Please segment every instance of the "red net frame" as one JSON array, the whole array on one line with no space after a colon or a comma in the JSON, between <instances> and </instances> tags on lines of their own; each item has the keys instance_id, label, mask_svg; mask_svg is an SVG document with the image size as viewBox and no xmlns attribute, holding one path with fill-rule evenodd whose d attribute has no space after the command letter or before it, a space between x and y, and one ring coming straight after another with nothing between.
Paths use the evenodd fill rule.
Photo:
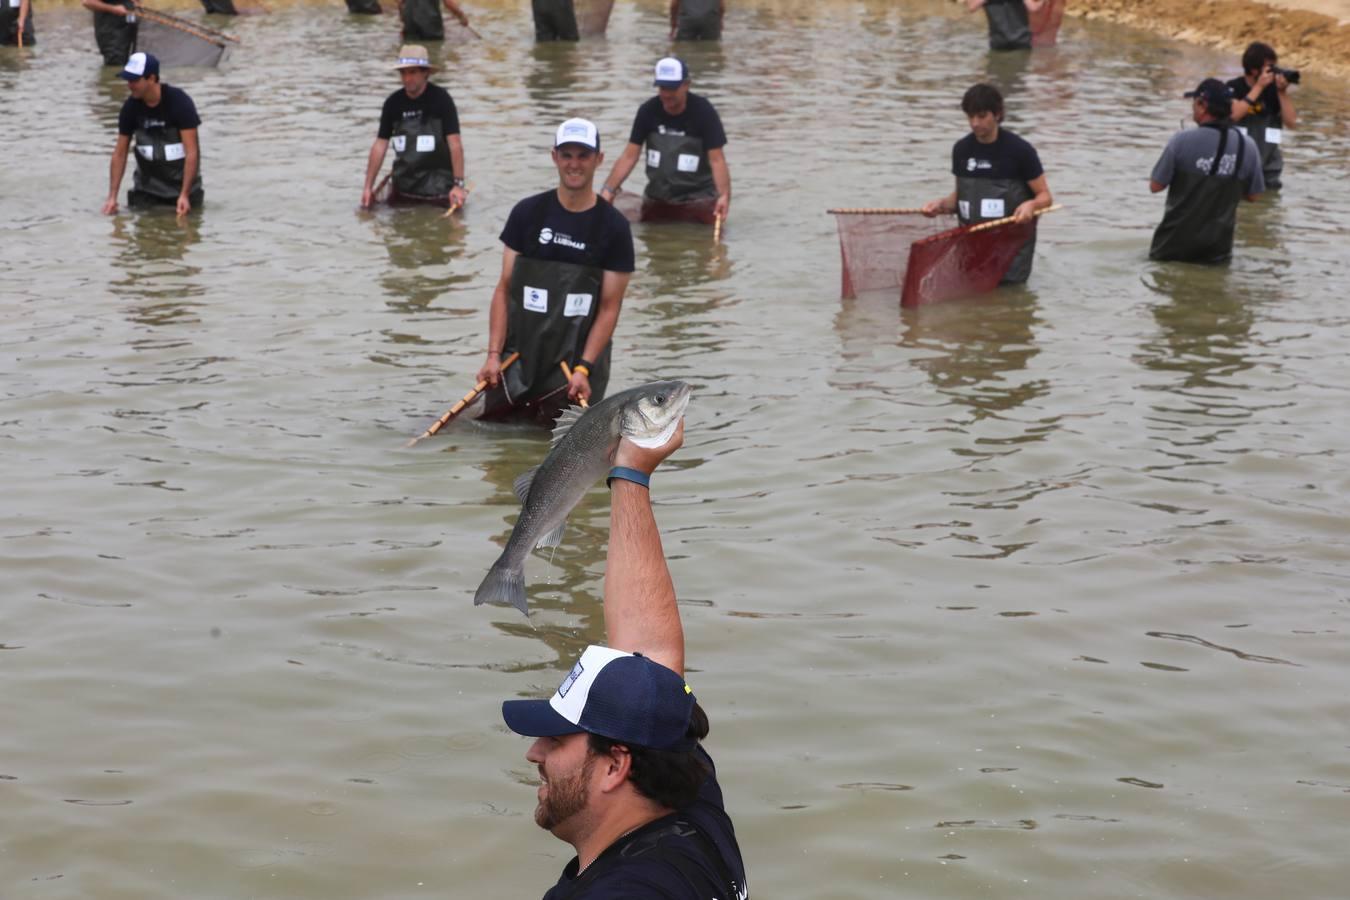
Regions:
<instances>
[{"instance_id":1,"label":"red net frame","mask_svg":"<svg viewBox=\"0 0 1350 900\"><path fill-rule=\"evenodd\" d=\"M854 298L860 292L883 290L898 290L904 282L909 261L911 245L917 240L950 228L953 220L949 214L929 219L916 210L835 210L841 252L841 298Z\"/></svg>"},{"instance_id":2,"label":"red net frame","mask_svg":"<svg viewBox=\"0 0 1350 900\"><path fill-rule=\"evenodd\" d=\"M1057 35L1061 25L1065 10L1066 0L1047 0L1046 4L1037 12L1028 11L1029 23L1032 34L1032 43L1034 47L1054 46L1057 41Z\"/></svg>"},{"instance_id":3,"label":"red net frame","mask_svg":"<svg viewBox=\"0 0 1350 900\"><path fill-rule=\"evenodd\" d=\"M1026 223L1008 223L989 228L962 226L914 242L911 247L901 294L901 307L910 308L989 291L998 286L1020 250L1036 233L1037 219Z\"/></svg>"}]
</instances>

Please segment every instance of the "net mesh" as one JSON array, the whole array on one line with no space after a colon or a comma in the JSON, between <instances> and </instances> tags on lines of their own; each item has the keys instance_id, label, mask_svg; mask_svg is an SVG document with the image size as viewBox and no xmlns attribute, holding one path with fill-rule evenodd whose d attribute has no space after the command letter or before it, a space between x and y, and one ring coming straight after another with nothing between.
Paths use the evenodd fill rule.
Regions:
<instances>
[{"instance_id":1,"label":"net mesh","mask_svg":"<svg viewBox=\"0 0 1350 900\"><path fill-rule=\"evenodd\" d=\"M142 8L137 36L137 49L154 54L163 66L171 67L190 66L217 66L228 53L230 37L222 33L159 11Z\"/></svg>"},{"instance_id":2,"label":"net mesh","mask_svg":"<svg viewBox=\"0 0 1350 900\"><path fill-rule=\"evenodd\" d=\"M613 6L615 0L574 0L574 8L579 36L597 36L605 33Z\"/></svg>"},{"instance_id":3,"label":"net mesh","mask_svg":"<svg viewBox=\"0 0 1350 900\"><path fill-rule=\"evenodd\" d=\"M911 247L901 295L901 307L914 307L992 290L1000 283L1020 250L1036 234L1036 219L1024 224L1009 223L978 231L962 226L916 241Z\"/></svg>"},{"instance_id":4,"label":"net mesh","mask_svg":"<svg viewBox=\"0 0 1350 900\"><path fill-rule=\"evenodd\" d=\"M930 219L918 213L885 213L835 212L841 250L841 297L851 298L862 292L881 290L898 290L904 282L909 261L911 243L952 227L955 218L949 214Z\"/></svg>"},{"instance_id":5,"label":"net mesh","mask_svg":"<svg viewBox=\"0 0 1350 900\"><path fill-rule=\"evenodd\" d=\"M1056 42L1058 33L1064 14L1066 0L1050 0L1036 12L1028 11L1029 23L1032 34L1032 42L1034 47L1053 46Z\"/></svg>"}]
</instances>

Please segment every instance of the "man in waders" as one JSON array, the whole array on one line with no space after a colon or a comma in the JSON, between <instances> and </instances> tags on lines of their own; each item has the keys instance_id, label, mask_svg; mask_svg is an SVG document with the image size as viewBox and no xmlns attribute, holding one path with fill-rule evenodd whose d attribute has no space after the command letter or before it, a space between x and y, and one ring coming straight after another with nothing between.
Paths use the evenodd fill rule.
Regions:
<instances>
[{"instance_id":1,"label":"man in waders","mask_svg":"<svg viewBox=\"0 0 1350 900\"><path fill-rule=\"evenodd\" d=\"M1284 131L1297 126L1297 112L1288 91L1291 79L1298 80L1298 71L1281 70L1277 65L1278 57L1273 48L1261 42L1254 42L1248 46L1242 57L1244 75L1226 83L1235 96L1231 118L1254 142L1259 152L1265 185L1268 190L1280 189L1283 164L1281 147Z\"/></svg>"},{"instance_id":2,"label":"man in waders","mask_svg":"<svg viewBox=\"0 0 1350 900\"><path fill-rule=\"evenodd\" d=\"M671 38L675 40L720 40L722 35L722 27L725 11L725 0L671 0L670 7Z\"/></svg>"},{"instance_id":3,"label":"man in waders","mask_svg":"<svg viewBox=\"0 0 1350 900\"><path fill-rule=\"evenodd\" d=\"M984 8L988 22L990 49L998 51L1028 49L1032 48L1032 35L1028 12L1039 12L1048 0L966 0L967 9L971 12Z\"/></svg>"},{"instance_id":4,"label":"man in waders","mask_svg":"<svg viewBox=\"0 0 1350 900\"><path fill-rule=\"evenodd\" d=\"M577 850L543 900L747 900L749 894L744 865L711 758L701 743L710 730L707 717L683 678L685 649L676 595L651 507L649 479L657 465L683 443L683 424L666 445L645 450L621 439L608 481L611 491L611 524L603 604L608 646L589 646L550 700L505 700L502 716L510 730L534 739L525 756L540 772L535 822Z\"/></svg>"},{"instance_id":5,"label":"man in waders","mask_svg":"<svg viewBox=\"0 0 1350 900\"><path fill-rule=\"evenodd\" d=\"M929 217L955 212L961 225L970 225L1011 216L1019 223L1033 222L1035 210L1051 207L1053 201L1039 156L1033 146L1024 139L1001 126L1004 112L1003 98L997 88L988 84L977 84L968 89L962 99L962 109L970 123L971 133L956 143L952 153L952 168L957 187L951 194L923 205L923 213ZM1035 243L1034 232L1016 255L1001 284L1025 283L1031 273Z\"/></svg>"},{"instance_id":6,"label":"man in waders","mask_svg":"<svg viewBox=\"0 0 1350 900\"><path fill-rule=\"evenodd\" d=\"M536 41L540 42L557 41L579 41L578 27L573 0L532 0L532 10Z\"/></svg>"},{"instance_id":7,"label":"man in waders","mask_svg":"<svg viewBox=\"0 0 1350 900\"><path fill-rule=\"evenodd\" d=\"M643 219L695 220L710 224L717 218L726 220L731 197L731 180L724 150L727 141L721 120L714 106L705 98L690 92L691 75L685 62L669 56L656 63L654 84L659 94L643 103L637 112L628 143L601 190L601 197L611 202L635 166L645 142L647 183L643 204Z\"/></svg>"},{"instance_id":8,"label":"man in waders","mask_svg":"<svg viewBox=\"0 0 1350 900\"><path fill-rule=\"evenodd\" d=\"M464 176L464 156L455 102L444 88L429 82L430 73L439 70L430 61L427 49L419 45L404 45L393 68L399 71L403 86L384 101L377 135L369 152L361 203L362 208L369 208L376 199L375 180L381 168L388 148L392 145L396 154L391 175L392 187L389 196L394 203L400 200L462 206L467 198Z\"/></svg>"},{"instance_id":9,"label":"man in waders","mask_svg":"<svg viewBox=\"0 0 1350 900\"><path fill-rule=\"evenodd\" d=\"M32 46L35 42L35 33L31 11L31 0L0 0L0 44L9 45Z\"/></svg>"},{"instance_id":10,"label":"man in waders","mask_svg":"<svg viewBox=\"0 0 1350 900\"><path fill-rule=\"evenodd\" d=\"M441 5L464 26L468 26L468 17L454 0L396 0L403 25L403 40L444 41L444 21L440 9Z\"/></svg>"},{"instance_id":11,"label":"man in waders","mask_svg":"<svg viewBox=\"0 0 1350 900\"><path fill-rule=\"evenodd\" d=\"M203 201L198 130L201 121L194 103L185 91L160 82L159 60L151 54L138 52L131 55L119 76L127 82L130 95L119 113L118 136L110 166L110 189L102 209L105 214L114 214L118 208L117 196L124 174L128 154L134 138L137 164L132 188L127 195L128 207L137 208L172 204L180 217Z\"/></svg>"},{"instance_id":12,"label":"man in waders","mask_svg":"<svg viewBox=\"0 0 1350 900\"><path fill-rule=\"evenodd\" d=\"M1192 100L1192 119L1201 127L1180 131L1169 142L1150 177L1150 190L1155 193L1168 190L1164 216L1154 235L1149 254L1151 259L1212 263L1226 262L1231 256L1237 206L1242 198L1252 202L1264 189L1259 153L1251 137L1243 134L1230 120L1232 97L1229 87L1215 78L1204 79L1196 90L1183 95Z\"/></svg>"},{"instance_id":13,"label":"man in waders","mask_svg":"<svg viewBox=\"0 0 1350 900\"><path fill-rule=\"evenodd\" d=\"M574 117L558 127L552 157L559 174L559 187L524 199L515 205L501 234L504 250L501 274L490 304L487 358L477 377L490 385L478 417L527 419L549 426L571 399L595 402L603 397L609 376L612 337L634 264L634 248L628 220L594 192L594 176L603 159L598 131L592 122ZM517 352L518 360L503 371L502 360ZM563 373L561 362L570 365L570 381Z\"/></svg>"},{"instance_id":14,"label":"man in waders","mask_svg":"<svg viewBox=\"0 0 1350 900\"><path fill-rule=\"evenodd\" d=\"M118 2L106 2L102 0L81 0L83 6L93 12L94 30L97 45L106 66L124 66L134 50L137 32L137 22L133 3L129 0Z\"/></svg>"}]
</instances>

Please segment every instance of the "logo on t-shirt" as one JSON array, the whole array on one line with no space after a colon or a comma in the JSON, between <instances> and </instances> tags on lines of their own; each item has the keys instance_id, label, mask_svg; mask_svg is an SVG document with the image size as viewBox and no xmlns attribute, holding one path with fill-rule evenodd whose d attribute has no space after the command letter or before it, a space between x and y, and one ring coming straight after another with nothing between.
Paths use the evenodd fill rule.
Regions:
<instances>
[{"instance_id":1,"label":"logo on t-shirt","mask_svg":"<svg viewBox=\"0 0 1350 900\"><path fill-rule=\"evenodd\" d=\"M550 243L567 247L578 250L586 250L586 244L575 240L567 235L555 232L551 228L545 227L540 230L538 239L539 243L546 245Z\"/></svg>"},{"instance_id":2,"label":"logo on t-shirt","mask_svg":"<svg viewBox=\"0 0 1350 900\"><path fill-rule=\"evenodd\" d=\"M990 161L984 160L978 160L972 157L967 160L967 167L968 171L973 172L979 169L992 169L993 165Z\"/></svg>"},{"instance_id":3,"label":"logo on t-shirt","mask_svg":"<svg viewBox=\"0 0 1350 900\"><path fill-rule=\"evenodd\" d=\"M661 134L667 134L679 136L683 136L687 134L686 130L659 124L657 130L657 132Z\"/></svg>"}]
</instances>

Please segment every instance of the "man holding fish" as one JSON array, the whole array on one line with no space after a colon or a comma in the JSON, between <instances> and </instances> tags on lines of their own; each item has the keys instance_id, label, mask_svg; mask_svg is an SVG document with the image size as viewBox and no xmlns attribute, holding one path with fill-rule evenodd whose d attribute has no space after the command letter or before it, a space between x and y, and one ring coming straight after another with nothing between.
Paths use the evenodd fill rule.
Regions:
<instances>
[{"instance_id":1,"label":"man holding fish","mask_svg":"<svg viewBox=\"0 0 1350 900\"><path fill-rule=\"evenodd\" d=\"M690 393L681 382L660 382L628 390L577 416L572 433L592 419L631 419L615 433L624 435L598 455L610 463L611 527L603 604L609 646L589 646L550 700L511 700L503 703L503 719L514 732L535 738L525 757L539 769L535 823L574 847L577 852L543 900L635 900L651 898L747 900L745 868L712 761L701 742L709 732L708 719L684 679L684 638L673 584L650 503L650 473L683 443L683 414ZM549 456L578 453L559 442ZM540 489L547 459L528 494ZM623 404L610 402L631 394Z\"/></svg>"},{"instance_id":2,"label":"man holding fish","mask_svg":"<svg viewBox=\"0 0 1350 900\"><path fill-rule=\"evenodd\" d=\"M588 120L573 117L557 127L552 155L560 180L557 188L522 200L514 207L500 236L504 246L502 271L490 304L487 357L477 376L490 387L475 415L484 419L523 419L550 425L570 400L592 402L603 398L609 375L610 344L635 260L630 226L624 217L594 192L595 172L604 159L596 126ZM508 368L502 362L520 354Z\"/></svg>"}]
</instances>

